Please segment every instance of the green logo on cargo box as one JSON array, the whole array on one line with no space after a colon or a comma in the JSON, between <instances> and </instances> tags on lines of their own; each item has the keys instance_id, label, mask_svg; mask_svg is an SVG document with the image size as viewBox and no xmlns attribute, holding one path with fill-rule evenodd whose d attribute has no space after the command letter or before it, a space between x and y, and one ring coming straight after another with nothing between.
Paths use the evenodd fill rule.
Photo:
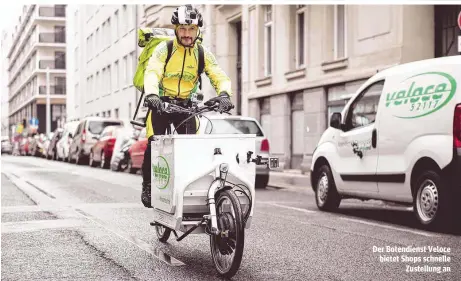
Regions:
<instances>
[{"instance_id":1,"label":"green logo on cargo box","mask_svg":"<svg viewBox=\"0 0 461 281\"><path fill-rule=\"evenodd\" d=\"M391 93L387 93L386 98L386 107L395 109L395 117L407 119L422 117L433 113L439 110L447 104L452 99L456 92L457 83L451 75L443 72L427 72L412 76L402 81L405 86L398 91Z\"/></svg>"},{"instance_id":2,"label":"green logo on cargo box","mask_svg":"<svg viewBox=\"0 0 461 281\"><path fill-rule=\"evenodd\" d=\"M152 167L154 179L154 183L157 188L160 189L165 189L168 185L170 178L170 169L167 160L163 157L158 155L157 159L157 163L152 163Z\"/></svg>"}]
</instances>

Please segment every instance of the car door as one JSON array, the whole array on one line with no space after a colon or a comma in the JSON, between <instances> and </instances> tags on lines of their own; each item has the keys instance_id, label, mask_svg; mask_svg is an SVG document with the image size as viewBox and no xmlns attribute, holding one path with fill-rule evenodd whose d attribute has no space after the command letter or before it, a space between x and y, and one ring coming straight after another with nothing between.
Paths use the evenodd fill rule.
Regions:
<instances>
[{"instance_id":1,"label":"car door","mask_svg":"<svg viewBox=\"0 0 461 281\"><path fill-rule=\"evenodd\" d=\"M131 156L132 158L132 163L134 167L139 168L143 165L142 164L144 157L144 152L147 146L146 130L144 129L143 129L140 134L138 139L134 145L133 143Z\"/></svg>"},{"instance_id":2,"label":"car door","mask_svg":"<svg viewBox=\"0 0 461 281\"><path fill-rule=\"evenodd\" d=\"M72 132L72 140L69 151L69 158L73 159L75 158L75 154L78 150L78 145L80 142L80 132L83 125L83 122L81 122L77 127L75 131L76 132Z\"/></svg>"},{"instance_id":3,"label":"car door","mask_svg":"<svg viewBox=\"0 0 461 281\"><path fill-rule=\"evenodd\" d=\"M343 130L340 131L337 142L339 158L336 166L336 170L339 175L341 183L339 188L355 193L378 193L376 178L375 179L378 159L378 152L372 145L372 137L375 132L375 120L380 97L383 89L384 81L382 80L370 84L352 101L349 107L345 112Z\"/></svg>"}]
</instances>

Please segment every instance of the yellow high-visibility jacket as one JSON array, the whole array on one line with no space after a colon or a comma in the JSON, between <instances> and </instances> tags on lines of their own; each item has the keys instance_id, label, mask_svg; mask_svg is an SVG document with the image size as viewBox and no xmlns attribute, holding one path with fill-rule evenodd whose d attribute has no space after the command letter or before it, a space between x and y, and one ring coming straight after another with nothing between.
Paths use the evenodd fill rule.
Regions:
<instances>
[{"instance_id":1,"label":"yellow high-visibility jacket","mask_svg":"<svg viewBox=\"0 0 461 281\"><path fill-rule=\"evenodd\" d=\"M199 62L198 55L198 47L196 42L194 47L185 47L179 44L175 37L171 56L165 69L165 63L168 51L166 41L159 43L156 47L151 56L145 69L144 84L145 95L154 94L161 96L165 96L176 97L182 99L188 99L192 91L196 85L199 77L197 76ZM226 91L231 97L232 93L230 79L226 74L219 66L214 56L207 48L203 46L204 52L204 71L208 77L217 94ZM146 137L148 138L153 135L153 130L151 122L150 112L146 122Z\"/></svg>"}]
</instances>

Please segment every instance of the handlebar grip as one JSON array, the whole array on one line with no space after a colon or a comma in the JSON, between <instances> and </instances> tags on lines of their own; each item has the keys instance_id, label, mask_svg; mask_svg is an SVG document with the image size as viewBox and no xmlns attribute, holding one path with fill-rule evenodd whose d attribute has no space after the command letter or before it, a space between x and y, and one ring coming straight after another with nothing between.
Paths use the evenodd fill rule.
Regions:
<instances>
[{"instance_id":1,"label":"handlebar grip","mask_svg":"<svg viewBox=\"0 0 461 281\"><path fill-rule=\"evenodd\" d=\"M132 120L129 122L133 125L140 126L141 127L145 127L145 123L142 123L138 121Z\"/></svg>"}]
</instances>

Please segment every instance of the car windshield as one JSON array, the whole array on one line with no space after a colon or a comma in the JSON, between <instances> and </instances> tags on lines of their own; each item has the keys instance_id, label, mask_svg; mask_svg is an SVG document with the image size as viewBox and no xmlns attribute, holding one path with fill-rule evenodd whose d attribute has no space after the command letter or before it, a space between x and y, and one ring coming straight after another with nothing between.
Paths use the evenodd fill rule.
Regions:
<instances>
[{"instance_id":1,"label":"car windshield","mask_svg":"<svg viewBox=\"0 0 461 281\"><path fill-rule=\"evenodd\" d=\"M263 136L263 134L256 122L251 120L226 119L216 119L211 121L212 125L208 121L207 127L205 131L206 134L256 134L256 136Z\"/></svg>"},{"instance_id":2,"label":"car windshield","mask_svg":"<svg viewBox=\"0 0 461 281\"><path fill-rule=\"evenodd\" d=\"M90 133L97 135L101 134L105 127L110 126L120 126L121 124L120 122L114 121L90 121L89 124L88 129Z\"/></svg>"}]
</instances>

